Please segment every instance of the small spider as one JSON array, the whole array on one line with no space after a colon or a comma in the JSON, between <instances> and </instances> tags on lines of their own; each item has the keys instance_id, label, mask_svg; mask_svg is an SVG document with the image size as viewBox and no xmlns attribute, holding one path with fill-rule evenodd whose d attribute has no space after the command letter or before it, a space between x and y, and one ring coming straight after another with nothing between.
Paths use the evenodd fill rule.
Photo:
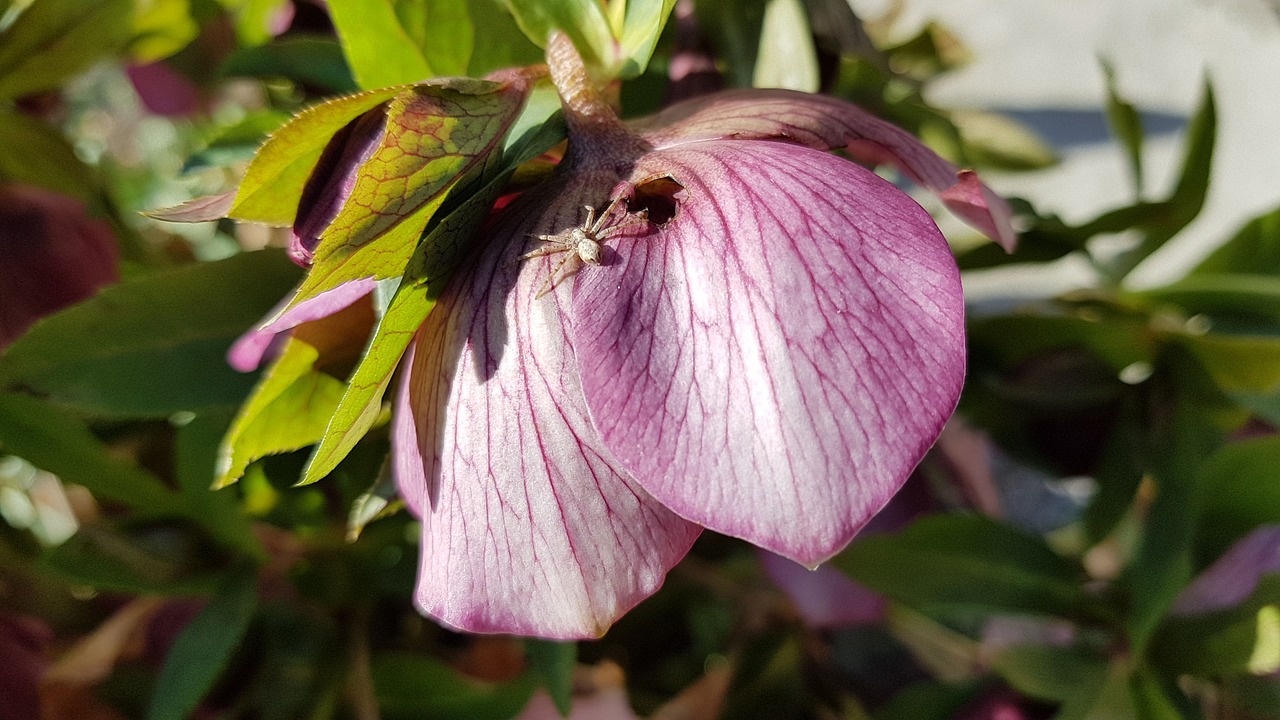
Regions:
<instances>
[{"instance_id":1,"label":"small spider","mask_svg":"<svg viewBox=\"0 0 1280 720\"><path fill-rule=\"evenodd\" d=\"M605 225L622 199L621 194L611 202L597 218L594 207L588 205L583 208L588 212L583 225L550 235L536 235L537 239L549 244L519 256L520 261L551 254L568 253L553 269L545 284L536 297L540 298L555 288L558 276L562 279L575 272L576 268L561 274L566 265L576 260L581 264L597 266L601 264L601 241L609 237L617 231L634 223L626 222L605 229ZM645 220L644 213L638 213L636 219Z\"/></svg>"}]
</instances>

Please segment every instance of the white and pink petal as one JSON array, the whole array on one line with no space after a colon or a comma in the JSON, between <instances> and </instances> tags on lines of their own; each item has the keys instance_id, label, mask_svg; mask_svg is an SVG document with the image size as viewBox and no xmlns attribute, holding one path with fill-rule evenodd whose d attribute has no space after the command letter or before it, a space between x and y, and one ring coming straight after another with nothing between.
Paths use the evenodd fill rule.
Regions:
<instances>
[{"instance_id":1,"label":"white and pink petal","mask_svg":"<svg viewBox=\"0 0 1280 720\"><path fill-rule=\"evenodd\" d=\"M576 362L564 333L561 316L569 310L565 287L539 298L555 256L520 264L515 260L525 238L575 224L579 203L559 198L550 204L545 223L519 222L498 231L477 263L457 277L421 330L400 396L393 435L400 491L424 524L417 598L420 609L450 626L473 632L506 632L557 638L587 638L600 636L616 618L659 588L667 571L683 557L702 529L672 514L622 471L591 426L581 394ZM534 215L549 202L525 197L507 216Z\"/></svg>"},{"instance_id":2,"label":"white and pink petal","mask_svg":"<svg viewBox=\"0 0 1280 720\"><path fill-rule=\"evenodd\" d=\"M669 176L685 188L674 219L645 237L618 236L612 264L583 270L575 279L572 311L565 314L591 419L610 453L647 491L682 517L812 566L837 553L903 484L955 408L964 375L963 305L956 263L931 218L910 198L871 172L830 154L784 143L716 141L685 144L641 158L632 178Z\"/></svg>"}]
</instances>

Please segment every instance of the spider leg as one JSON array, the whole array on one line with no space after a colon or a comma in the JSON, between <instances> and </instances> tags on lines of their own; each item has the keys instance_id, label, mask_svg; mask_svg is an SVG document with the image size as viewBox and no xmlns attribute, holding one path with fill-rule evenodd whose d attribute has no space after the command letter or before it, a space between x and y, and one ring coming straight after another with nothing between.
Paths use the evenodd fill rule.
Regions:
<instances>
[{"instance_id":1,"label":"spider leg","mask_svg":"<svg viewBox=\"0 0 1280 720\"><path fill-rule=\"evenodd\" d=\"M568 264L579 256L575 253L570 253L555 266L549 274L542 288L534 298L539 299L553 290L559 281L573 274L573 272L568 272L559 277L561 270Z\"/></svg>"},{"instance_id":2,"label":"spider leg","mask_svg":"<svg viewBox=\"0 0 1280 720\"><path fill-rule=\"evenodd\" d=\"M544 242L553 243L549 245L545 245L523 254L518 257L516 261L521 261L542 256L569 251L567 247L557 239L544 236L538 238Z\"/></svg>"},{"instance_id":3,"label":"spider leg","mask_svg":"<svg viewBox=\"0 0 1280 720\"><path fill-rule=\"evenodd\" d=\"M602 231L603 227L607 220L624 196L621 194L615 197L595 221L593 225L591 216L588 217L588 224L583 228L591 235L596 235Z\"/></svg>"},{"instance_id":4,"label":"spider leg","mask_svg":"<svg viewBox=\"0 0 1280 720\"><path fill-rule=\"evenodd\" d=\"M595 210L593 206L587 205L582 206L587 212L587 216L582 227L585 230L592 228L595 221Z\"/></svg>"}]
</instances>

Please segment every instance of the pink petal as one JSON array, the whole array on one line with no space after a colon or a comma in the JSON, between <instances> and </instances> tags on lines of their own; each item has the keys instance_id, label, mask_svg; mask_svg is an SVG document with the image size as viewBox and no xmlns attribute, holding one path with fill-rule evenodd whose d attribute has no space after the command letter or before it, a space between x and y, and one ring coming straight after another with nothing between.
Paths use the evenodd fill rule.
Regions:
<instances>
[{"instance_id":1,"label":"pink petal","mask_svg":"<svg viewBox=\"0 0 1280 720\"><path fill-rule=\"evenodd\" d=\"M372 292L378 283L372 277L349 282L310 298L283 312L294 296L288 295L269 311L263 323L240 336L228 351L228 365L241 372L250 372L258 368L266 356L270 355L280 335L299 325L335 314Z\"/></svg>"},{"instance_id":2,"label":"pink petal","mask_svg":"<svg viewBox=\"0 0 1280 720\"><path fill-rule=\"evenodd\" d=\"M1254 591L1262 575L1280 572L1280 525L1267 525L1257 528L1235 544L1221 557L1183 589L1171 609L1172 615L1195 615L1229 608L1246 600Z\"/></svg>"},{"instance_id":3,"label":"pink petal","mask_svg":"<svg viewBox=\"0 0 1280 720\"><path fill-rule=\"evenodd\" d=\"M633 178L671 175L688 193L672 222L644 239L618 239L612 265L583 269L575 279L573 310L567 315L587 403L595 426L617 459L652 495L685 518L812 566L834 555L895 493L936 437L956 404L964 373L963 305L959 277L948 246L927 214L909 198L873 173L823 152L777 143L722 141L684 145L640 159Z\"/></svg>"},{"instance_id":4,"label":"pink petal","mask_svg":"<svg viewBox=\"0 0 1280 720\"><path fill-rule=\"evenodd\" d=\"M420 609L451 626L473 632L507 632L559 638L599 637L618 616L658 589L667 571L685 554L701 529L670 513L621 472L591 427L577 380L578 371L560 321L568 309L555 294L536 299L554 257L520 265L515 257L531 232L548 232L521 217L545 212L552 224L573 224L578 202L546 194L515 203L475 266L455 278L416 339L409 382L401 389L394 432L398 482L409 506L422 517L423 531L417 599Z\"/></svg>"},{"instance_id":5,"label":"pink petal","mask_svg":"<svg viewBox=\"0 0 1280 720\"><path fill-rule=\"evenodd\" d=\"M840 99L785 90L733 90L683 102L635 125L656 148L674 147L684 143L715 139L784 139L822 150L844 148L863 161L892 164L915 182L937 194L955 214L1011 252L1017 239L1010 221L1011 212L1006 203L968 171L963 171L941 158L909 133Z\"/></svg>"}]
</instances>

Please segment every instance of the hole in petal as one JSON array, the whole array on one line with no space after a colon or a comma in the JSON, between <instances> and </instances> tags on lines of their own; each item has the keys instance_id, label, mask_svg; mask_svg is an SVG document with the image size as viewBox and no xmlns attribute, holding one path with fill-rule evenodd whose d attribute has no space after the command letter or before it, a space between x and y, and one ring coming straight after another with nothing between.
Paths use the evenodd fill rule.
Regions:
<instances>
[{"instance_id":1,"label":"hole in petal","mask_svg":"<svg viewBox=\"0 0 1280 720\"><path fill-rule=\"evenodd\" d=\"M660 176L639 182L634 186L633 195L628 202L628 211L633 213L646 212L650 222L659 226L665 225L675 216L679 204L688 197L683 185L670 176Z\"/></svg>"}]
</instances>

